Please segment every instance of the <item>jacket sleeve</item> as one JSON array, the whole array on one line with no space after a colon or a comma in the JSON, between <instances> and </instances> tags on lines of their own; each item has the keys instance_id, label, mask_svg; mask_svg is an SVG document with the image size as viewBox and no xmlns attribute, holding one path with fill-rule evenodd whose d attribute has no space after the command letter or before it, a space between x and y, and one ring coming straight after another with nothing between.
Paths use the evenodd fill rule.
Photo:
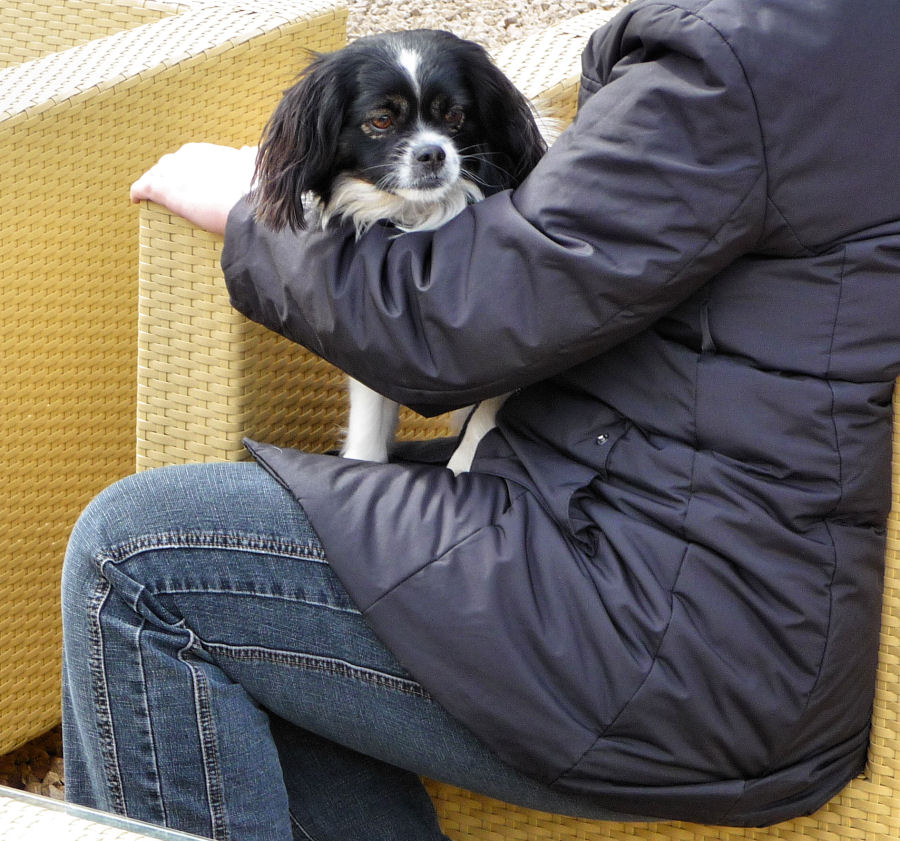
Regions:
<instances>
[{"instance_id":1,"label":"jacket sleeve","mask_svg":"<svg viewBox=\"0 0 900 841\"><path fill-rule=\"evenodd\" d=\"M517 191L498 194L470 207L437 231L398 235L387 227L373 228L357 242L351 229L275 234L255 222L245 201L230 215L222 262L233 305L249 317L302 344L376 390L427 415L529 385L589 359L643 329L706 282L759 239L765 214L764 154L753 98L740 64L726 42L700 18L683 10L652 4L620 17L594 37L584 55L583 103L575 120Z\"/></svg>"}]
</instances>

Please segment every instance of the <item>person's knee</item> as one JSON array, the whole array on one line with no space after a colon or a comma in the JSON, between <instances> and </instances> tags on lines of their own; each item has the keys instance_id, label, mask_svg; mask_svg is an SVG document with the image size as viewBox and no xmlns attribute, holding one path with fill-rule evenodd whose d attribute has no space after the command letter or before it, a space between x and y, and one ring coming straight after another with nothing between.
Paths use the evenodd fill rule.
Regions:
<instances>
[{"instance_id":1,"label":"person's knee","mask_svg":"<svg viewBox=\"0 0 900 841\"><path fill-rule=\"evenodd\" d=\"M134 506L136 497L134 485L141 480L139 476L125 478L106 488L91 501L78 518L71 532L64 558L62 573L62 597L64 614L73 601L78 609L85 595L93 591L100 574L101 560L111 552L112 548L128 538L128 532L132 525L132 517L124 513Z\"/></svg>"},{"instance_id":2,"label":"person's knee","mask_svg":"<svg viewBox=\"0 0 900 841\"><path fill-rule=\"evenodd\" d=\"M297 542L315 543L316 538L301 508L285 489L254 463L221 463L172 466L151 470L122 479L104 490L88 505L73 528L63 570L63 599L82 601L95 590L99 577L115 568L126 569L136 588L143 583L145 564L133 561L145 557L148 550L190 541L196 544L202 534L244 533L258 535L268 530L280 540L286 536ZM184 555L178 561L181 571L190 559Z\"/></svg>"}]
</instances>

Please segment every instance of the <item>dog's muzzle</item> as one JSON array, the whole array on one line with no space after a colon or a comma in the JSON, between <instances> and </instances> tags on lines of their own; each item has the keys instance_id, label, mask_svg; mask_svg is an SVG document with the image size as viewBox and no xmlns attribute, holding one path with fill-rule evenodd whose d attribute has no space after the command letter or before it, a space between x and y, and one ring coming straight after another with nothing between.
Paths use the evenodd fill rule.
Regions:
<instances>
[{"instance_id":1,"label":"dog's muzzle","mask_svg":"<svg viewBox=\"0 0 900 841\"><path fill-rule=\"evenodd\" d=\"M449 187L457 180L460 174L460 163L459 156L452 144L437 135L430 135L411 142L404 155L405 163L401 177L404 187L409 190L422 190L429 191Z\"/></svg>"}]
</instances>

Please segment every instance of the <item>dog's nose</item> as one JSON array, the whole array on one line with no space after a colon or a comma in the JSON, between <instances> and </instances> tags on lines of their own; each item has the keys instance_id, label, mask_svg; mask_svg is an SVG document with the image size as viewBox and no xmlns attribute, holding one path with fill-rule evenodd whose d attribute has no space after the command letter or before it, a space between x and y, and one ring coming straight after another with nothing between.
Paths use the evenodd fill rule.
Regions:
<instances>
[{"instance_id":1,"label":"dog's nose","mask_svg":"<svg viewBox=\"0 0 900 841\"><path fill-rule=\"evenodd\" d=\"M415 158L417 162L425 167L435 171L442 166L446 158L446 152L440 145L434 144L429 144L418 149L415 153Z\"/></svg>"}]
</instances>

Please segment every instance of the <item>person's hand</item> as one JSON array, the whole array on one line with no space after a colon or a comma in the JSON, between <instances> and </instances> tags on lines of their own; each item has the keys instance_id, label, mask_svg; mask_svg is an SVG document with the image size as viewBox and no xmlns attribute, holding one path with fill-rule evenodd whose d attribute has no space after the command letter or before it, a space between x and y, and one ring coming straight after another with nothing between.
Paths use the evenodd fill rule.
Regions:
<instances>
[{"instance_id":1,"label":"person's hand","mask_svg":"<svg viewBox=\"0 0 900 841\"><path fill-rule=\"evenodd\" d=\"M223 234L229 212L240 199L250 191L257 151L256 147L235 148L206 143L190 143L180 148L177 152L166 155L131 186L131 201L136 202L146 199L161 204L174 213L211 232Z\"/></svg>"}]
</instances>

